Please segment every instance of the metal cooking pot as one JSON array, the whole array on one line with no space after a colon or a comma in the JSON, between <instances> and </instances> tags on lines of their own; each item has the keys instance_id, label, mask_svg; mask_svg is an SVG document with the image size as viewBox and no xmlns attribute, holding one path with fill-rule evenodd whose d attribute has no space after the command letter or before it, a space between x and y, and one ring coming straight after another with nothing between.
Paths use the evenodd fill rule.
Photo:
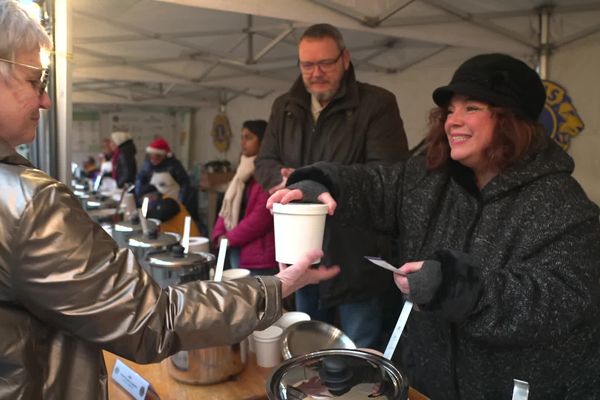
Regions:
<instances>
[{"instance_id":1,"label":"metal cooking pot","mask_svg":"<svg viewBox=\"0 0 600 400\"><path fill-rule=\"evenodd\" d=\"M122 221L115 224L112 231L112 236L119 246L121 248L127 247L130 238L134 236L142 234L142 228L139 217L135 216L135 217L127 221ZM151 231L156 231L158 228L158 224L151 219L147 219L148 229Z\"/></svg>"},{"instance_id":2,"label":"metal cooking pot","mask_svg":"<svg viewBox=\"0 0 600 400\"><path fill-rule=\"evenodd\" d=\"M112 209L117 208L118 205L116 201L109 197L101 195L95 194L96 195L91 195L86 199L82 199L82 201L86 210L94 210L112 208Z\"/></svg>"},{"instance_id":3,"label":"metal cooking pot","mask_svg":"<svg viewBox=\"0 0 600 400\"><path fill-rule=\"evenodd\" d=\"M114 208L97 208L99 209L89 210L87 212L90 218L97 223L101 224L104 223L109 223L111 224L121 220L122 218L122 212L121 212Z\"/></svg>"},{"instance_id":4,"label":"metal cooking pot","mask_svg":"<svg viewBox=\"0 0 600 400\"><path fill-rule=\"evenodd\" d=\"M150 270L149 272L155 282L159 284L162 288L187 282L199 280L208 280L210 276L210 268L214 266L215 262L215 256L209 253L194 253L184 254L184 248L178 245L172 247L169 252L156 253L149 256L148 261Z\"/></svg>"},{"instance_id":5,"label":"metal cooking pot","mask_svg":"<svg viewBox=\"0 0 600 400\"><path fill-rule=\"evenodd\" d=\"M248 342L245 340L240 343L231 345L212 347L201 349L186 351L181 351L170 357L167 369L170 375L175 379L179 381L191 384L211 384L223 381L237 375L243 371L247 363Z\"/></svg>"},{"instance_id":6,"label":"metal cooking pot","mask_svg":"<svg viewBox=\"0 0 600 400\"><path fill-rule=\"evenodd\" d=\"M171 357L167 364L169 374L176 380L191 384L210 384L223 381L242 372L247 362L248 345L246 341L234 344L179 352ZM215 256L204 252L185 254L182 246L173 246L170 252L154 254L149 257L150 274L161 287L198 280L208 280L210 270L215 264Z\"/></svg>"},{"instance_id":7,"label":"metal cooking pot","mask_svg":"<svg viewBox=\"0 0 600 400\"><path fill-rule=\"evenodd\" d=\"M131 237L128 242L128 246L134 253L140 265L150 274L150 266L148 260L151 255L163 252L170 250L170 248L179 243L179 236L175 233L160 233L156 230L151 230L146 234L139 234Z\"/></svg>"},{"instance_id":8,"label":"metal cooking pot","mask_svg":"<svg viewBox=\"0 0 600 400\"><path fill-rule=\"evenodd\" d=\"M408 381L391 362L385 358L375 354L359 350L345 349L327 349L292 358L282 363L269 377L266 385L267 395L270 400L290 400L331 398L350 399L371 399L406 400L408 396Z\"/></svg>"}]
</instances>

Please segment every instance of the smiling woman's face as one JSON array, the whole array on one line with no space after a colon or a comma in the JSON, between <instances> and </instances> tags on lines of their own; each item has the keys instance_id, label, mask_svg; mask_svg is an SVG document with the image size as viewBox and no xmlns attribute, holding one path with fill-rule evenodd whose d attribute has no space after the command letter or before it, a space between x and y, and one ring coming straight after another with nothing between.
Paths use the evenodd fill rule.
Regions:
<instances>
[{"instance_id":1,"label":"smiling woman's face","mask_svg":"<svg viewBox=\"0 0 600 400\"><path fill-rule=\"evenodd\" d=\"M496 119L494 115L491 111L488 104L470 99L465 96L456 94L452 98L448 106L448 115L446 119L444 127L451 150L450 156L453 160L457 161L473 170L477 176L490 173L487 169L489 164L486 155L486 151L490 146L492 142L496 123Z\"/></svg>"}]
</instances>

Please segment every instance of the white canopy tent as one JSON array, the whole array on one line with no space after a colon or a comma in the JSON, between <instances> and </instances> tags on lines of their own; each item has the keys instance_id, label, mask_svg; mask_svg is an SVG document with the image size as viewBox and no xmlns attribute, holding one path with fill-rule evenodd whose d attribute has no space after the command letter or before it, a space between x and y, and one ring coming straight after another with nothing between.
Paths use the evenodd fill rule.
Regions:
<instances>
[{"instance_id":1,"label":"white canopy tent","mask_svg":"<svg viewBox=\"0 0 600 400\"><path fill-rule=\"evenodd\" d=\"M600 168L594 150L600 148L599 100L594 97L600 87L595 78L600 65L600 0L453 0L347 0L77 0L72 3L73 34L72 59L72 98L76 109L85 106L107 111L126 106L147 109L182 107L194 110L189 164L225 157L236 163L239 146L234 138L232 149L225 156L214 149L209 135L213 118L221 105L226 105L234 133L246 118L267 118L273 98L287 90L297 74L296 39L309 24L328 21L342 30L360 79L386 87L397 95L411 145L416 144L423 134L426 114L432 104L430 95L433 88L447 82L456 66L470 56L482 52L505 52L523 59L539 69L542 76L559 82L566 87L586 126L582 135L574 140L570 151L576 160L578 177L594 200L600 203L600 188L596 189Z\"/></svg>"}]
</instances>

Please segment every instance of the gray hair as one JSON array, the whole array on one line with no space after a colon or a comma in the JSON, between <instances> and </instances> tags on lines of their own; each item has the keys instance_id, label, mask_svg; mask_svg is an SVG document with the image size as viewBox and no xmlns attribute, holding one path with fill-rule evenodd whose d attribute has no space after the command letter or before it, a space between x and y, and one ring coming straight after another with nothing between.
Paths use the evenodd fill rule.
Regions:
<instances>
[{"instance_id":1,"label":"gray hair","mask_svg":"<svg viewBox=\"0 0 600 400\"><path fill-rule=\"evenodd\" d=\"M27 13L16 0L0 0L0 58L4 58L12 61L18 51L32 51L38 48L50 50L52 47L52 41L40 23ZM12 66L11 64L0 62L0 77L5 79L11 77Z\"/></svg>"},{"instance_id":2,"label":"gray hair","mask_svg":"<svg viewBox=\"0 0 600 400\"><path fill-rule=\"evenodd\" d=\"M340 51L345 49L345 43L342 35L340 31L335 27L329 24L323 23L315 24L307 28L302 35L299 40L300 42L305 39L322 39L328 37L335 41Z\"/></svg>"}]
</instances>

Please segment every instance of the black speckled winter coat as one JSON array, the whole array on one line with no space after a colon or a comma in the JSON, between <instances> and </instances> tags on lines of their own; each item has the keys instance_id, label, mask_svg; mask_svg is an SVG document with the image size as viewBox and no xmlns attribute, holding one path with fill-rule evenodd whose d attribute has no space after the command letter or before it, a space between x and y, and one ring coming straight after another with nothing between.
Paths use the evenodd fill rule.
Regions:
<instances>
[{"instance_id":1,"label":"black speckled winter coat","mask_svg":"<svg viewBox=\"0 0 600 400\"><path fill-rule=\"evenodd\" d=\"M288 182L311 179L325 184L339 203L335 218L399 236L401 262L438 258L441 250L446 250L446 259L442 259L442 284L431 304L423 304L420 311L413 311L394 358L400 368L407 373L411 385L433 399L511 399L514 377L530 383L530 400L600 399L600 227L598 209L586 196L571 174L574 167L572 159L556 145L550 145L493 179L480 191L476 188L471 171L454 162L436 172L426 170L424 158L418 157L392 167L343 166L321 163L296 171Z\"/></svg>"}]
</instances>

